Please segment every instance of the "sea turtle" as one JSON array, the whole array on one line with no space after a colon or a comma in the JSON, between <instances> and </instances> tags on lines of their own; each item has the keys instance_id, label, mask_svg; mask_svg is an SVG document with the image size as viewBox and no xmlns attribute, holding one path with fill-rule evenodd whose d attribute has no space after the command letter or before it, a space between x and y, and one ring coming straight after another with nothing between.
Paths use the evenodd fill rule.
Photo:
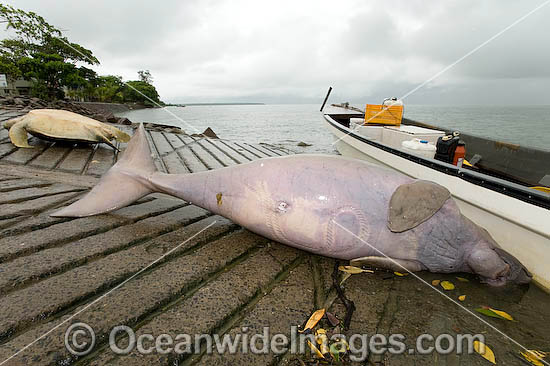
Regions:
<instances>
[{"instance_id":1,"label":"sea turtle","mask_svg":"<svg viewBox=\"0 0 550 366\"><path fill-rule=\"evenodd\" d=\"M27 148L33 148L28 144L27 137L27 133L45 140L93 143L105 143L116 149L116 147L110 142L113 138L122 142L126 142L130 139L129 135L112 126L81 115L70 111L50 109L37 109L29 112L26 115L9 120L4 125L5 129L9 129L9 136L13 144L18 147Z\"/></svg>"}]
</instances>

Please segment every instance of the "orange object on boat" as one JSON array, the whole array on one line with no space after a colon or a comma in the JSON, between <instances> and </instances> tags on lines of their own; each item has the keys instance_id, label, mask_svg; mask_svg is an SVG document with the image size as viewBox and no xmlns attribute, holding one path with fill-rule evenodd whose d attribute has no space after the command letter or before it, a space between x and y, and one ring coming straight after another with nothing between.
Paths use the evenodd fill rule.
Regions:
<instances>
[{"instance_id":1,"label":"orange object on boat","mask_svg":"<svg viewBox=\"0 0 550 366\"><path fill-rule=\"evenodd\" d=\"M465 143L461 141L460 141L457 146L454 153L453 164L456 165L457 165L460 158L465 159L466 150L465 147Z\"/></svg>"},{"instance_id":2,"label":"orange object on boat","mask_svg":"<svg viewBox=\"0 0 550 366\"><path fill-rule=\"evenodd\" d=\"M364 124L378 124L399 126L401 123L403 115L403 105L379 105L367 104L366 107Z\"/></svg>"}]
</instances>

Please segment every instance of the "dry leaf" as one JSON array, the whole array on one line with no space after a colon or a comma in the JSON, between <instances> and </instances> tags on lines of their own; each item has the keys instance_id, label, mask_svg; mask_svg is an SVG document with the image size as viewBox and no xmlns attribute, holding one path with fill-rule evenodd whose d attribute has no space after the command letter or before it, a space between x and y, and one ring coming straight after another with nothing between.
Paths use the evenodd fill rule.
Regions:
<instances>
[{"instance_id":1,"label":"dry leaf","mask_svg":"<svg viewBox=\"0 0 550 366\"><path fill-rule=\"evenodd\" d=\"M394 274L401 277L406 276L410 273L408 273L394 272Z\"/></svg>"},{"instance_id":2,"label":"dry leaf","mask_svg":"<svg viewBox=\"0 0 550 366\"><path fill-rule=\"evenodd\" d=\"M325 357L324 356L315 345L312 344L308 338L307 342L310 348L317 356L317 357L322 358L324 359Z\"/></svg>"},{"instance_id":3,"label":"dry leaf","mask_svg":"<svg viewBox=\"0 0 550 366\"><path fill-rule=\"evenodd\" d=\"M476 341L473 342L474 350L484 358L490 362L496 365L496 361L495 356L493 352L488 346L483 343L476 340Z\"/></svg>"},{"instance_id":4,"label":"dry leaf","mask_svg":"<svg viewBox=\"0 0 550 366\"><path fill-rule=\"evenodd\" d=\"M520 353L527 361L536 366L543 366L543 364L541 361L546 355L546 353L540 351L534 350L529 350L525 352L520 352Z\"/></svg>"},{"instance_id":5,"label":"dry leaf","mask_svg":"<svg viewBox=\"0 0 550 366\"><path fill-rule=\"evenodd\" d=\"M326 330L321 328L316 331L316 341L319 345L320 351L323 355L327 353L329 353L329 345L328 347L329 342L328 338L326 334Z\"/></svg>"},{"instance_id":6,"label":"dry leaf","mask_svg":"<svg viewBox=\"0 0 550 366\"><path fill-rule=\"evenodd\" d=\"M483 306L485 307L474 309L478 312L484 315L496 318L503 319L511 321L514 321L513 317L511 316L507 313L506 312L490 308L491 307Z\"/></svg>"},{"instance_id":7,"label":"dry leaf","mask_svg":"<svg viewBox=\"0 0 550 366\"><path fill-rule=\"evenodd\" d=\"M435 280L434 280L431 282L433 286L438 286L440 284L441 280L437 279Z\"/></svg>"},{"instance_id":8,"label":"dry leaf","mask_svg":"<svg viewBox=\"0 0 550 366\"><path fill-rule=\"evenodd\" d=\"M514 321L513 317L507 313L503 311L498 310L491 308L488 309L490 310L501 317L505 319L510 321Z\"/></svg>"},{"instance_id":9,"label":"dry leaf","mask_svg":"<svg viewBox=\"0 0 550 366\"><path fill-rule=\"evenodd\" d=\"M442 281L440 284L442 288L448 291L450 290L454 290L455 288L454 284L448 281Z\"/></svg>"},{"instance_id":10,"label":"dry leaf","mask_svg":"<svg viewBox=\"0 0 550 366\"><path fill-rule=\"evenodd\" d=\"M91 163L99 163L99 161L97 160L92 160Z\"/></svg>"},{"instance_id":11,"label":"dry leaf","mask_svg":"<svg viewBox=\"0 0 550 366\"><path fill-rule=\"evenodd\" d=\"M465 278L461 277L457 277L455 278L461 282L469 282L469 280Z\"/></svg>"},{"instance_id":12,"label":"dry leaf","mask_svg":"<svg viewBox=\"0 0 550 366\"><path fill-rule=\"evenodd\" d=\"M462 295L458 297L459 302L460 301L464 301L466 299L466 295Z\"/></svg>"},{"instance_id":13,"label":"dry leaf","mask_svg":"<svg viewBox=\"0 0 550 366\"><path fill-rule=\"evenodd\" d=\"M340 321L336 316L329 312L326 312L326 314L327 318L333 327L337 326L340 322Z\"/></svg>"},{"instance_id":14,"label":"dry leaf","mask_svg":"<svg viewBox=\"0 0 550 366\"><path fill-rule=\"evenodd\" d=\"M302 333L309 329L313 329L316 325L324 315L325 313L325 309L323 308L314 312L308 320L303 330L298 332Z\"/></svg>"},{"instance_id":15,"label":"dry leaf","mask_svg":"<svg viewBox=\"0 0 550 366\"><path fill-rule=\"evenodd\" d=\"M356 274L365 272L368 273L374 273L374 271L370 270L361 269L361 268L353 266L339 266L338 269L343 272L351 274Z\"/></svg>"}]
</instances>

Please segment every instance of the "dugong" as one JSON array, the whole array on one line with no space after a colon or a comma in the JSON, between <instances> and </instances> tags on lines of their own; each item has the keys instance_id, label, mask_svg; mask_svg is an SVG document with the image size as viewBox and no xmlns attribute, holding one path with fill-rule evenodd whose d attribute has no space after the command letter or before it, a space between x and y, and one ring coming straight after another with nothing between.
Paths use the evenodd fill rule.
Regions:
<instances>
[{"instance_id":1,"label":"dugong","mask_svg":"<svg viewBox=\"0 0 550 366\"><path fill-rule=\"evenodd\" d=\"M98 143L105 143L116 149L110 140L114 138L122 142L129 142L130 136L115 127L69 111L50 109L37 109L29 112L26 115L9 120L4 125L5 129L9 129L9 136L11 141L15 146L23 148L31 148L32 146L28 144L27 133L43 139L56 141L61 140L73 142Z\"/></svg>"},{"instance_id":2,"label":"dugong","mask_svg":"<svg viewBox=\"0 0 550 366\"><path fill-rule=\"evenodd\" d=\"M152 192L162 192L182 199L227 218L251 231L280 242L313 253L392 270L428 271L441 273L468 272L477 274L483 282L493 285L530 282L531 275L517 259L500 248L487 232L463 216L446 188L431 182L412 179L404 175L358 160L332 155L299 155L262 159L248 163L211 171L188 174L166 174L157 171L152 159L144 128L140 125L120 159L88 194L78 201L56 212L51 216L68 217L80 217L99 214L123 207Z\"/></svg>"}]
</instances>

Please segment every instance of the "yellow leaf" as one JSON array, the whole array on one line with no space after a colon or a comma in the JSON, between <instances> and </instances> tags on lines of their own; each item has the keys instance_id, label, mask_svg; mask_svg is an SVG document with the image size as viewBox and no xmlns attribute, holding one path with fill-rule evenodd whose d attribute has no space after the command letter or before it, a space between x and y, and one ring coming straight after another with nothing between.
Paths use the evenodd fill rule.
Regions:
<instances>
[{"instance_id":1,"label":"yellow leaf","mask_svg":"<svg viewBox=\"0 0 550 366\"><path fill-rule=\"evenodd\" d=\"M437 279L435 280L434 280L431 282L433 286L438 286L440 284L441 280Z\"/></svg>"},{"instance_id":2,"label":"yellow leaf","mask_svg":"<svg viewBox=\"0 0 550 366\"><path fill-rule=\"evenodd\" d=\"M454 284L448 281L443 281L440 283L442 288L448 291L450 290L454 290L455 288Z\"/></svg>"},{"instance_id":3,"label":"yellow leaf","mask_svg":"<svg viewBox=\"0 0 550 366\"><path fill-rule=\"evenodd\" d=\"M321 328L316 331L316 341L319 345L320 351L323 354L329 353L329 345L328 347L329 342L328 338L326 334L326 330L325 330Z\"/></svg>"},{"instance_id":4,"label":"yellow leaf","mask_svg":"<svg viewBox=\"0 0 550 366\"><path fill-rule=\"evenodd\" d=\"M464 301L466 299L466 295L462 295L458 297L459 302L460 301Z\"/></svg>"},{"instance_id":5,"label":"yellow leaf","mask_svg":"<svg viewBox=\"0 0 550 366\"><path fill-rule=\"evenodd\" d=\"M483 343L478 341L473 341L474 350L484 358L490 362L496 365L496 361L495 356L493 352L488 346Z\"/></svg>"},{"instance_id":6,"label":"yellow leaf","mask_svg":"<svg viewBox=\"0 0 550 366\"><path fill-rule=\"evenodd\" d=\"M457 277L455 278L461 282L469 282L469 280L465 278L461 277Z\"/></svg>"},{"instance_id":7,"label":"yellow leaf","mask_svg":"<svg viewBox=\"0 0 550 366\"><path fill-rule=\"evenodd\" d=\"M395 275L403 277L403 276L407 276L408 274L409 273L394 272Z\"/></svg>"},{"instance_id":8,"label":"yellow leaf","mask_svg":"<svg viewBox=\"0 0 550 366\"><path fill-rule=\"evenodd\" d=\"M308 338L307 342L310 348L317 356L317 357L322 358L324 359L325 357L324 356L315 345L312 344Z\"/></svg>"},{"instance_id":9,"label":"yellow leaf","mask_svg":"<svg viewBox=\"0 0 550 366\"><path fill-rule=\"evenodd\" d=\"M526 352L520 352L521 355L528 361L532 364L536 366L543 366L543 364L541 361L545 356L546 355L542 352L534 350L529 350Z\"/></svg>"},{"instance_id":10,"label":"yellow leaf","mask_svg":"<svg viewBox=\"0 0 550 366\"><path fill-rule=\"evenodd\" d=\"M324 315L325 313L325 309L323 308L314 312L308 320L304 328L300 333L302 333L307 330L310 329L314 328L316 325Z\"/></svg>"},{"instance_id":11,"label":"yellow leaf","mask_svg":"<svg viewBox=\"0 0 550 366\"><path fill-rule=\"evenodd\" d=\"M489 310L493 311L495 313L505 319L512 321L514 321L513 317L507 313L503 311L492 309L494 308L489 308Z\"/></svg>"},{"instance_id":12,"label":"yellow leaf","mask_svg":"<svg viewBox=\"0 0 550 366\"><path fill-rule=\"evenodd\" d=\"M361 269L361 268L353 266L339 266L338 269L343 272L351 274L356 274L364 272L367 273L374 273L374 271L370 270Z\"/></svg>"}]
</instances>

